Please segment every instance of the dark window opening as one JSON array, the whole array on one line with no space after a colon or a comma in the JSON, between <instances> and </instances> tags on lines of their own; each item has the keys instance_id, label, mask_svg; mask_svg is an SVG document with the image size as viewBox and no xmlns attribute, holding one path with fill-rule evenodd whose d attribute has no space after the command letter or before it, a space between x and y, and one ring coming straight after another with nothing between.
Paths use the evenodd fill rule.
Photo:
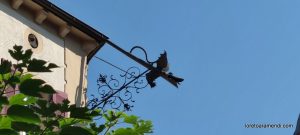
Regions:
<instances>
[{"instance_id":1,"label":"dark window opening","mask_svg":"<svg viewBox=\"0 0 300 135\"><path fill-rule=\"evenodd\" d=\"M33 48L37 48L38 46L38 41L37 37L33 34L29 34L28 36L28 40L30 44L31 47Z\"/></svg>"}]
</instances>

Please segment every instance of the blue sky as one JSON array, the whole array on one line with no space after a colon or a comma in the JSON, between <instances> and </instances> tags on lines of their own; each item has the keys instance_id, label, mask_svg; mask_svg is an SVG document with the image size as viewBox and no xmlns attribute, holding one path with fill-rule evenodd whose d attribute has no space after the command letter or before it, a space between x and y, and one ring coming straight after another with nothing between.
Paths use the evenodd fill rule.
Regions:
<instances>
[{"instance_id":1,"label":"blue sky","mask_svg":"<svg viewBox=\"0 0 300 135\"><path fill-rule=\"evenodd\" d=\"M215 135L219 134L244 135L283 135L293 134L294 128L282 129L248 129L243 126L248 123L267 124L296 124L297 117L300 111L300 100L299 96L300 90L300 16L300 1L296 0L181 0L174 1L170 0L153 0L149 1L137 0L103 0L93 1L79 0L75 1L67 0L50 0L62 8L108 36L115 43L127 50L136 45L142 46L148 51L150 59L155 60L165 49L168 53L168 57L171 66L170 71L186 79L178 90L162 79L157 82L157 87L152 89L147 88L133 98L136 100L132 113L154 122L154 135ZM89 91L96 90L96 78L99 73L111 74L118 71L101 62L93 59L89 67ZM137 64L127 59L109 46L105 46L97 55L125 69L130 66Z\"/></svg>"}]
</instances>

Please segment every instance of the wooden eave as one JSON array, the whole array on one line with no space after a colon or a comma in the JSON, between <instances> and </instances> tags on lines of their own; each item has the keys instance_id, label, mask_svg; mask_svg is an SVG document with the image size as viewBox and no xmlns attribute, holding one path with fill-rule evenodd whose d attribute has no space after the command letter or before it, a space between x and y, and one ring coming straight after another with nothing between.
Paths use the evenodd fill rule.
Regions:
<instances>
[{"instance_id":1,"label":"wooden eave","mask_svg":"<svg viewBox=\"0 0 300 135\"><path fill-rule=\"evenodd\" d=\"M63 38L69 34L72 34L82 42L96 42L94 43L98 45L97 46L94 50L90 51L87 55L87 62L91 61L90 60L95 54L104 44L109 38L85 23L73 16L68 13L47 0L9 0L12 7L16 10L17 10L21 7L25 9L32 14L34 19L36 23L41 24L50 24L55 27L56 27L58 35Z\"/></svg>"}]
</instances>

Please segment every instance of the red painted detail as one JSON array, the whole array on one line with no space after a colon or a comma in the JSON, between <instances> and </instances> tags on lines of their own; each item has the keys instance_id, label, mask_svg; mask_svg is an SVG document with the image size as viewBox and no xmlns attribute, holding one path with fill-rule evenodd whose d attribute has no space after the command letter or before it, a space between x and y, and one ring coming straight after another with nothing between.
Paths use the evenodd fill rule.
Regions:
<instances>
[{"instance_id":1,"label":"red painted detail","mask_svg":"<svg viewBox=\"0 0 300 135\"><path fill-rule=\"evenodd\" d=\"M66 99L68 99L68 97L67 93L60 91L55 91L58 93L53 94L53 98L52 98L54 103L59 104L64 103L62 102ZM63 113L59 111L56 111L55 114L58 115L65 117L69 116L68 115L67 113Z\"/></svg>"},{"instance_id":2,"label":"red painted detail","mask_svg":"<svg viewBox=\"0 0 300 135\"><path fill-rule=\"evenodd\" d=\"M64 92L60 91L55 91L58 93L53 94L53 102L56 103L61 103L64 101L62 100L68 99L68 95Z\"/></svg>"}]
</instances>

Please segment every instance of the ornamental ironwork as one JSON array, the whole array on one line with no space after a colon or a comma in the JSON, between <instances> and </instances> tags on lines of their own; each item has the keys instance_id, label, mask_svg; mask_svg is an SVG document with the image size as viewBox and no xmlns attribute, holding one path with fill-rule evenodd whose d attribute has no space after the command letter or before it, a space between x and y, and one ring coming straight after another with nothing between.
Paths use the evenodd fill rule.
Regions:
<instances>
[{"instance_id":1,"label":"ornamental ironwork","mask_svg":"<svg viewBox=\"0 0 300 135\"><path fill-rule=\"evenodd\" d=\"M111 75L100 74L97 80L98 90L98 95L92 95L87 105L92 109L96 109L96 108L104 110L109 109L115 109L119 110L130 111L133 106L132 104L136 101L132 98L134 94L140 93L140 90L146 88L148 85L152 88L156 86L155 80L159 77L162 77L176 87L178 87L178 84L184 80L184 79L175 76L170 72L168 72L169 66L168 67L167 53L165 50L156 61L149 61L147 53L145 49L139 46L135 46L128 52L122 49L118 46L111 42L107 43L146 68L146 71L141 72L140 68L134 66L129 68L126 70L119 69L125 72L117 76ZM134 50L138 50L137 49L141 50L145 56L145 61L139 58L132 54ZM100 58L96 56L95 57L101 60L115 67L117 67Z\"/></svg>"}]
</instances>

